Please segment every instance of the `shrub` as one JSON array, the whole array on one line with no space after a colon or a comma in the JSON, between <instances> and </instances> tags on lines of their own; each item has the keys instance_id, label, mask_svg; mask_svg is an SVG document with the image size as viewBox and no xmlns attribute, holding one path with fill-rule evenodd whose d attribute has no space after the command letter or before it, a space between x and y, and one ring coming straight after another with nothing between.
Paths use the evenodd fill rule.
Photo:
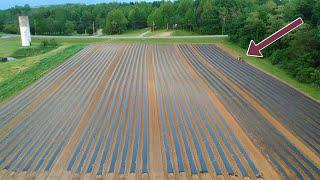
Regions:
<instances>
[{"instance_id":1,"label":"shrub","mask_svg":"<svg viewBox=\"0 0 320 180\"><path fill-rule=\"evenodd\" d=\"M46 47L54 47L58 46L58 42L54 39L49 39L51 40L44 39L46 40L42 40L41 42L41 46Z\"/></svg>"},{"instance_id":2,"label":"shrub","mask_svg":"<svg viewBox=\"0 0 320 180\"><path fill-rule=\"evenodd\" d=\"M52 39L48 40L43 40L39 46L33 47L28 47L20 48L14 52L11 56L15 58L23 58L37 55L45 53L50 51L54 49L59 45L55 39Z\"/></svg>"},{"instance_id":3,"label":"shrub","mask_svg":"<svg viewBox=\"0 0 320 180\"><path fill-rule=\"evenodd\" d=\"M17 34L20 32L18 31L19 27L17 25L13 24L5 24L3 28L3 32L5 33L12 34Z\"/></svg>"},{"instance_id":4,"label":"shrub","mask_svg":"<svg viewBox=\"0 0 320 180\"><path fill-rule=\"evenodd\" d=\"M311 75L313 77L315 86L320 87L320 68L316 69Z\"/></svg>"},{"instance_id":5,"label":"shrub","mask_svg":"<svg viewBox=\"0 0 320 180\"><path fill-rule=\"evenodd\" d=\"M297 72L296 77L300 82L309 83L311 83L315 81L314 77L311 75L314 73L315 69L313 68L299 68L301 69Z\"/></svg>"},{"instance_id":6,"label":"shrub","mask_svg":"<svg viewBox=\"0 0 320 180\"><path fill-rule=\"evenodd\" d=\"M7 62L8 60L8 58L4 57L0 57L0 62Z\"/></svg>"}]
</instances>

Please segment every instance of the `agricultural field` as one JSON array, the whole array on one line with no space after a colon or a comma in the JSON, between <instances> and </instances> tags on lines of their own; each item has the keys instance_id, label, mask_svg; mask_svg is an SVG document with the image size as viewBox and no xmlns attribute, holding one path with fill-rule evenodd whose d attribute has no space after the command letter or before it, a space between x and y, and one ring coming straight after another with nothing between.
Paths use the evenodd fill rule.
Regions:
<instances>
[{"instance_id":1,"label":"agricultural field","mask_svg":"<svg viewBox=\"0 0 320 180\"><path fill-rule=\"evenodd\" d=\"M280 81L244 62L239 62L226 52L214 45L177 45L115 44L94 44L86 47L16 96L0 105L0 179L57 178L67 179L76 178L93 179L97 178L160 179L258 179L318 179L320 175L320 103L308 97Z\"/></svg>"}]
</instances>

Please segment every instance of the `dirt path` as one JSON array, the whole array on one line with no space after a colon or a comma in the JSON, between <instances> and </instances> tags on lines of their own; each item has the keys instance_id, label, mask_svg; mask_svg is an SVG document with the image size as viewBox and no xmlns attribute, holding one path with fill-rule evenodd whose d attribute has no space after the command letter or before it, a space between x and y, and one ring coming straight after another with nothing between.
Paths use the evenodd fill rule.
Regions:
<instances>
[{"instance_id":1,"label":"dirt path","mask_svg":"<svg viewBox=\"0 0 320 180\"><path fill-rule=\"evenodd\" d=\"M165 31L167 32L162 32L157 34L156 36L159 37L167 37L171 36L172 32L173 31Z\"/></svg>"},{"instance_id":2,"label":"dirt path","mask_svg":"<svg viewBox=\"0 0 320 180\"><path fill-rule=\"evenodd\" d=\"M146 30L148 31L142 33L137 37L142 38L144 38L146 34L147 34L151 31L150 30Z\"/></svg>"},{"instance_id":3,"label":"dirt path","mask_svg":"<svg viewBox=\"0 0 320 180\"><path fill-rule=\"evenodd\" d=\"M153 178L158 179L163 179L164 177L164 169L163 165L164 159L162 149L162 140L159 115L158 110L158 104L156 94L154 74L153 63L153 55L152 50L153 46L149 46L147 49L147 54L148 72L148 76L149 104L149 116L150 124L149 122L150 140L150 165L152 180Z\"/></svg>"}]
</instances>

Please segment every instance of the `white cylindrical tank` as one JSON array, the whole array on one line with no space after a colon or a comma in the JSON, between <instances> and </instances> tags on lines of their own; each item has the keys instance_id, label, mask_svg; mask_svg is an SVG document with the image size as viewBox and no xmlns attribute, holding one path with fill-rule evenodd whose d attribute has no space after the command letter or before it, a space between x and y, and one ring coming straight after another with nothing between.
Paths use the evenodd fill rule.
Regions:
<instances>
[{"instance_id":1,"label":"white cylindrical tank","mask_svg":"<svg viewBox=\"0 0 320 180\"><path fill-rule=\"evenodd\" d=\"M31 44L31 38L29 22L28 16L19 16L19 20L20 30L21 36L22 46L30 46Z\"/></svg>"}]
</instances>

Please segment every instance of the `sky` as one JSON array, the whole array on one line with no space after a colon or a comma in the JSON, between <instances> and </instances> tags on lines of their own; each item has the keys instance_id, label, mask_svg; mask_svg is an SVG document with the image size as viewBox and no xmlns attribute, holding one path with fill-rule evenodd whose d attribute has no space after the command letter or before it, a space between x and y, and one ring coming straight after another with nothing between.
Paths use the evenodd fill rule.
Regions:
<instances>
[{"instance_id":1,"label":"sky","mask_svg":"<svg viewBox=\"0 0 320 180\"><path fill-rule=\"evenodd\" d=\"M22 6L26 4L28 4L32 7L36 6L49 5L61 4L72 3L94 4L98 3L109 2L130 2L143 1L141 0L0 0L0 9L7 9L11 7L13 7L17 5ZM144 0L147 1L149 0Z\"/></svg>"}]
</instances>

